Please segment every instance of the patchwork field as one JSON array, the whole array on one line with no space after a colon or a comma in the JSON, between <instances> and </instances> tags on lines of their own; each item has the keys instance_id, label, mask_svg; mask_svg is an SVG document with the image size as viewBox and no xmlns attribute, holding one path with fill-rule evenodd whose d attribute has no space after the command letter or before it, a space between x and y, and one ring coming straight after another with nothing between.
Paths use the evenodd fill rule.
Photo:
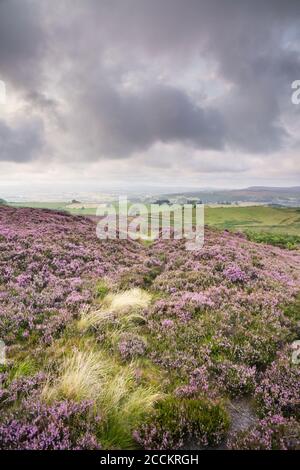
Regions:
<instances>
[{"instance_id":1,"label":"patchwork field","mask_svg":"<svg viewBox=\"0 0 300 470\"><path fill-rule=\"evenodd\" d=\"M257 205L259 206L239 207L234 206L220 207L205 207L205 223L216 228L243 231L247 230L300 236L300 208L281 208ZM21 207L44 208L55 210L63 210L75 215L96 215L96 204L69 204L65 202L25 202L23 203L11 203L11 207Z\"/></svg>"},{"instance_id":2,"label":"patchwork field","mask_svg":"<svg viewBox=\"0 0 300 470\"><path fill-rule=\"evenodd\" d=\"M53 211L2 206L0 210L0 333L6 347L7 362L1 366L0 412L0 448L5 449L170 449L186 448L265 449L300 449L300 401L299 396L300 366L292 361L294 341L300 339L299 320L300 252L254 243L239 234L207 228L204 248L196 252L187 252L183 241L159 240L149 246L126 240L98 240L93 220Z\"/></svg>"}]
</instances>

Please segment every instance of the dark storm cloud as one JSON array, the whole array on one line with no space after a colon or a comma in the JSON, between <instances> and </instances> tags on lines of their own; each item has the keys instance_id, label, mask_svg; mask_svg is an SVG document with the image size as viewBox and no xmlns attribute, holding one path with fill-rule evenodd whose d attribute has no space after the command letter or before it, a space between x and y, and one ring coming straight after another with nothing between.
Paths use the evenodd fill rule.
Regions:
<instances>
[{"instance_id":1,"label":"dark storm cloud","mask_svg":"<svg viewBox=\"0 0 300 470\"><path fill-rule=\"evenodd\" d=\"M43 137L43 123L39 120L32 120L28 122L24 122L16 123L14 127L11 126L0 120L0 161L27 162L39 156L39 152L43 149L44 144Z\"/></svg>"},{"instance_id":2,"label":"dark storm cloud","mask_svg":"<svg viewBox=\"0 0 300 470\"><path fill-rule=\"evenodd\" d=\"M14 87L26 94L35 88L42 84L41 79L43 53L46 42L46 35L42 23L42 19L39 4L31 1L11 0L0 0L0 79L6 83L7 96L11 93ZM44 127L42 119L31 115L31 109L28 113L17 112L15 119L8 123L0 113L0 161L27 162L39 157L45 143L44 138Z\"/></svg>"},{"instance_id":3,"label":"dark storm cloud","mask_svg":"<svg viewBox=\"0 0 300 470\"><path fill-rule=\"evenodd\" d=\"M149 148L155 141L166 142L182 142L200 148L221 149L224 144L223 140L224 134L224 124L218 112L213 109L203 109L193 104L192 100L181 90L171 87L160 85L135 94L120 94L112 89L100 87L87 91L81 101L88 110L87 119L80 119L83 134L89 137L93 130L93 141L102 152L108 155L125 156L137 151ZM88 115L95 125L92 131Z\"/></svg>"},{"instance_id":4,"label":"dark storm cloud","mask_svg":"<svg viewBox=\"0 0 300 470\"><path fill-rule=\"evenodd\" d=\"M20 87L30 89L35 86L37 86L41 71L41 63L46 50L46 33L43 25L43 21L39 2L27 0L0 0L0 78Z\"/></svg>"},{"instance_id":5,"label":"dark storm cloud","mask_svg":"<svg viewBox=\"0 0 300 470\"><path fill-rule=\"evenodd\" d=\"M155 0L150 2L137 0L101 2L90 0L83 5L77 2L78 11L85 10L81 25L90 31L86 48L94 58L93 65L99 63L98 76L101 83L105 73L96 57L108 48L120 50L123 56L128 57L128 70L135 66L134 61L141 58L144 62L163 59L178 72L197 57L215 61L220 78L231 84L230 92L214 103L214 110L205 103L196 106L183 90L165 87L153 89L148 83L141 93L122 96L104 85L101 89L92 85L96 82L97 66L88 68L88 78L82 77L82 83L95 92L92 100L82 100L78 105L78 111L86 106L99 124L98 141L96 131L93 135L93 140L100 153L123 155L145 148L158 141L165 142L181 141L199 148L222 148L227 147L248 152L270 153L284 147L288 138L288 132L281 120L281 112L290 106L290 84L300 73L299 50L288 50L284 43L290 29L299 27L300 11L299 2L241 1ZM74 64L77 71L81 63L80 59ZM92 52L88 45L93 45L97 53Z\"/></svg>"},{"instance_id":6,"label":"dark storm cloud","mask_svg":"<svg viewBox=\"0 0 300 470\"><path fill-rule=\"evenodd\" d=\"M68 102L68 110L61 116L64 132L74 139L83 159L98 159L102 157L126 157L149 148L157 142L184 144L196 149L235 150L251 153L271 153L288 145L289 133L282 118L285 113L293 112L290 101L290 83L300 77L299 39L297 33L300 26L300 1L170 0L67 0L59 1L1 0L0 5L0 71L5 79L26 89L28 102L45 115L59 111L54 104L58 98ZM225 84L222 95L213 99L195 99L188 84L160 83L151 78L129 91L121 86L125 73L150 72L154 62L178 76L200 59L205 63L213 63L219 80ZM46 93L54 73L58 97ZM209 86L211 92L214 88L213 78Z\"/></svg>"}]
</instances>

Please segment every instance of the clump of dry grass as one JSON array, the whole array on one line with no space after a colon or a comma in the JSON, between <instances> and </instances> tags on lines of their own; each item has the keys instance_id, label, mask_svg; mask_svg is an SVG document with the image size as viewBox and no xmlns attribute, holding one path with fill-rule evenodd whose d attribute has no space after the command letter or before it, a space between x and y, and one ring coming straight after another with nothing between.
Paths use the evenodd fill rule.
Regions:
<instances>
[{"instance_id":1,"label":"clump of dry grass","mask_svg":"<svg viewBox=\"0 0 300 470\"><path fill-rule=\"evenodd\" d=\"M105 310L97 309L99 310L86 311L82 312L81 316L77 323L77 327L79 331L83 332L87 330L92 327L96 327L109 323L114 319L114 315L110 312Z\"/></svg>"},{"instance_id":2,"label":"clump of dry grass","mask_svg":"<svg viewBox=\"0 0 300 470\"><path fill-rule=\"evenodd\" d=\"M147 307L150 303L151 299L151 295L147 292L139 288L135 288L128 290L114 294L108 294L104 300L104 305L112 312L117 314L120 313L127 313L133 310L143 309Z\"/></svg>"},{"instance_id":3,"label":"clump of dry grass","mask_svg":"<svg viewBox=\"0 0 300 470\"><path fill-rule=\"evenodd\" d=\"M84 351L76 350L64 358L58 369L57 377L54 380L50 373L42 393L42 397L47 401L52 401L56 399L71 399L77 401L88 399L92 399L99 407L104 414L109 414L112 410L124 413L128 408L133 409L133 403L135 403L135 409L143 410L148 407L153 405L161 396L156 386L141 387L136 384L135 375L135 367L133 362L127 366L119 365L113 357L107 357L102 353L91 351Z\"/></svg>"},{"instance_id":4,"label":"clump of dry grass","mask_svg":"<svg viewBox=\"0 0 300 470\"><path fill-rule=\"evenodd\" d=\"M50 375L41 395L47 400L62 399L71 399L78 401L85 399L95 399L99 396L107 378L108 373L110 369L110 364L101 354L91 351L89 352L76 350L71 356L66 356L60 366L59 371L58 378L53 381Z\"/></svg>"},{"instance_id":5,"label":"clump of dry grass","mask_svg":"<svg viewBox=\"0 0 300 470\"><path fill-rule=\"evenodd\" d=\"M144 319L142 315L139 311L144 309L151 303L151 295L147 292L139 288L134 288L129 290L113 294L109 294L104 298L100 309L91 311L86 310L82 312L81 317L77 324L77 328L81 331L84 331L91 327L95 327L103 325L110 322L115 319L121 320L128 313L128 320L130 321L142 323Z\"/></svg>"},{"instance_id":6,"label":"clump of dry grass","mask_svg":"<svg viewBox=\"0 0 300 470\"><path fill-rule=\"evenodd\" d=\"M101 443L109 448L131 448L134 444L132 437L132 431L144 420L146 415L151 412L156 402L164 396L160 391L160 382L151 380L141 383L137 378L137 371L141 367L137 360L133 360L128 364L121 363L118 355L112 354L113 347L120 339L122 333L130 330L136 330L146 321L143 315L143 311L151 301L151 295L139 288L135 288L125 291L107 295L102 299L100 309L83 311L75 329L76 335L71 337L69 341L76 341L78 347L75 351L68 342L65 346L64 356L57 356L55 372L50 373L46 384L42 392L42 396L47 402L59 399L69 399L77 401L90 400L94 402L95 409L102 418L99 428ZM111 346L103 345L99 352L99 345L91 340L94 335L78 335L78 330L82 332L99 327L107 327Z\"/></svg>"},{"instance_id":7,"label":"clump of dry grass","mask_svg":"<svg viewBox=\"0 0 300 470\"><path fill-rule=\"evenodd\" d=\"M126 449L134 447L132 439L132 433L139 423L141 424L147 415L152 412L155 404L165 396L159 391L159 387L154 385L137 385L135 378L135 369L133 363L128 366L123 367L106 385L101 396L99 405L102 412L105 417L104 424L101 430L101 442L109 448L117 448Z\"/></svg>"}]
</instances>

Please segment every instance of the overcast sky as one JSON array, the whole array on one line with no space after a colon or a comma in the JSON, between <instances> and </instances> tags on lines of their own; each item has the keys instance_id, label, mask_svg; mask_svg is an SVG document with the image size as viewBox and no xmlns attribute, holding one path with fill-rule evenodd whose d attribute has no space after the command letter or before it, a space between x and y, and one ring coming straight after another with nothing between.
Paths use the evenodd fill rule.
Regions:
<instances>
[{"instance_id":1,"label":"overcast sky","mask_svg":"<svg viewBox=\"0 0 300 470\"><path fill-rule=\"evenodd\" d=\"M300 78L300 1L167 0L0 0L0 79L6 83L6 104L0 104L0 195L14 188L85 189L98 190L129 185L139 188L151 186L240 187L251 185L287 186L300 184L300 106L291 103L291 83Z\"/></svg>"}]
</instances>

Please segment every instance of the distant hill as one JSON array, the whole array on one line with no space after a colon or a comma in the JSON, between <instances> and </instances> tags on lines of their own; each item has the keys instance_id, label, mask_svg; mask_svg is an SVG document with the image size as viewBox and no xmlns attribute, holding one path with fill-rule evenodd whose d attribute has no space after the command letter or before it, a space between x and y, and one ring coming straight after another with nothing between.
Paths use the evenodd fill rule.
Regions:
<instances>
[{"instance_id":1,"label":"distant hill","mask_svg":"<svg viewBox=\"0 0 300 470\"><path fill-rule=\"evenodd\" d=\"M287 192L292 193L290 192L300 193L300 186L288 187L271 187L257 186L254 186L246 188L246 190L251 191L268 191L275 192L273 191L280 192Z\"/></svg>"},{"instance_id":2,"label":"distant hill","mask_svg":"<svg viewBox=\"0 0 300 470\"><path fill-rule=\"evenodd\" d=\"M300 207L300 186L290 187L274 187L254 186L242 189L225 190L203 190L173 194L167 194L161 195L161 197L173 199L177 197L179 199L188 199L195 198L202 202L207 204L212 203L227 203L252 202L291 207Z\"/></svg>"}]
</instances>

